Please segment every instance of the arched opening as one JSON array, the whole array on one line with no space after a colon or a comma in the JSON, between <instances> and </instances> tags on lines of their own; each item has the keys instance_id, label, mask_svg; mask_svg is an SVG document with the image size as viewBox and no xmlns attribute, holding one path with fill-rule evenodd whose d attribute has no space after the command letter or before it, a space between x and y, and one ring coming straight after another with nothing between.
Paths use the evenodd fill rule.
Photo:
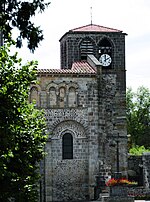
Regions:
<instances>
[{"instance_id":1,"label":"arched opening","mask_svg":"<svg viewBox=\"0 0 150 202\"><path fill-rule=\"evenodd\" d=\"M81 60L87 60L87 55L89 54L93 54L94 49L93 44L91 40L92 39L86 38L81 42L80 47L80 54Z\"/></svg>"},{"instance_id":2,"label":"arched opening","mask_svg":"<svg viewBox=\"0 0 150 202\"><path fill-rule=\"evenodd\" d=\"M57 106L57 102L56 89L53 87L52 86L49 90L49 99L50 103L49 104L51 108L52 108Z\"/></svg>"},{"instance_id":3,"label":"arched opening","mask_svg":"<svg viewBox=\"0 0 150 202\"><path fill-rule=\"evenodd\" d=\"M112 46L110 42L107 38L104 38L100 41L99 46L99 53L103 54L106 53L107 53L107 54L111 52L112 48Z\"/></svg>"},{"instance_id":4,"label":"arched opening","mask_svg":"<svg viewBox=\"0 0 150 202\"><path fill-rule=\"evenodd\" d=\"M68 96L68 106L71 107L76 107L76 89L74 87L70 87L69 89Z\"/></svg>"},{"instance_id":5,"label":"arched opening","mask_svg":"<svg viewBox=\"0 0 150 202\"><path fill-rule=\"evenodd\" d=\"M37 87L32 87L30 93L30 101L31 103L35 102L37 107L38 105L38 91Z\"/></svg>"},{"instance_id":6,"label":"arched opening","mask_svg":"<svg viewBox=\"0 0 150 202\"><path fill-rule=\"evenodd\" d=\"M66 89L64 87L60 87L59 92L59 107L64 108L65 107L66 95Z\"/></svg>"},{"instance_id":7,"label":"arched opening","mask_svg":"<svg viewBox=\"0 0 150 202\"><path fill-rule=\"evenodd\" d=\"M102 66L107 66L111 67L112 57L112 45L108 39L107 38L103 38L99 43L98 47L99 59L99 60L102 64Z\"/></svg>"},{"instance_id":8,"label":"arched opening","mask_svg":"<svg viewBox=\"0 0 150 202\"><path fill-rule=\"evenodd\" d=\"M62 159L73 159L73 138L71 134L69 133L65 133L62 138Z\"/></svg>"}]
</instances>

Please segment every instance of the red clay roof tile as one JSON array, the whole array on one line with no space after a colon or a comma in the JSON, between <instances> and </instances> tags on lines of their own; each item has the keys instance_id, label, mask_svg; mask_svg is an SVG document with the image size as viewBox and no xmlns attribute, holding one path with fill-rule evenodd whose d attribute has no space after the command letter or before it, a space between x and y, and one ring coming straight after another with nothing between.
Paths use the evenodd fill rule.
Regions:
<instances>
[{"instance_id":1,"label":"red clay roof tile","mask_svg":"<svg viewBox=\"0 0 150 202\"><path fill-rule=\"evenodd\" d=\"M72 66L72 69L70 70L75 71L75 70L78 71L80 73L91 73L89 74L94 73L95 73L95 71L87 62L83 61L79 62L74 62Z\"/></svg>"},{"instance_id":2,"label":"red clay roof tile","mask_svg":"<svg viewBox=\"0 0 150 202\"><path fill-rule=\"evenodd\" d=\"M71 30L69 31L76 32L123 32L121 30L110 28L98 25L92 24L90 24L85 26L79 27Z\"/></svg>"},{"instance_id":3,"label":"red clay roof tile","mask_svg":"<svg viewBox=\"0 0 150 202\"><path fill-rule=\"evenodd\" d=\"M82 62L74 62L71 69L38 69L38 73L42 73L55 74L84 74L88 75L86 74L92 75L90 74L94 74L97 72L85 61L86 62L80 61Z\"/></svg>"}]
</instances>

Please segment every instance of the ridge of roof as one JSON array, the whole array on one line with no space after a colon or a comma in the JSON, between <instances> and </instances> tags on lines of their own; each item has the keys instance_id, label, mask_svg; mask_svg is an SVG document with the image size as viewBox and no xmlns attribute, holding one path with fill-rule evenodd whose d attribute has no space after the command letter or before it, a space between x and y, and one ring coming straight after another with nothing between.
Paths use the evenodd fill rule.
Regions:
<instances>
[{"instance_id":1,"label":"ridge of roof","mask_svg":"<svg viewBox=\"0 0 150 202\"><path fill-rule=\"evenodd\" d=\"M71 32L123 32L120 30L116 29L107 27L94 24L89 24L84 26L83 26L69 30Z\"/></svg>"}]
</instances>

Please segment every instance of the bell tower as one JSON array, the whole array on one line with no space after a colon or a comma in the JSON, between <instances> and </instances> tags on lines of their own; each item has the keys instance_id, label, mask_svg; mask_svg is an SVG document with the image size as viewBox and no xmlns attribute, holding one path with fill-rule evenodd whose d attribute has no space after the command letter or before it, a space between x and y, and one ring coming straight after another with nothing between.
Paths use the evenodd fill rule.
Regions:
<instances>
[{"instance_id":1,"label":"bell tower","mask_svg":"<svg viewBox=\"0 0 150 202\"><path fill-rule=\"evenodd\" d=\"M100 144L100 148L102 148L101 153L105 150L112 152L111 149L112 142L120 141L124 150L121 151L122 155L124 155L124 162L126 162L126 156L123 154L127 153L126 146L127 137L126 126L126 104L126 80L125 57L125 36L128 35L120 30L93 24L90 24L85 26L80 27L70 30L61 37L60 42L61 69L71 69L73 64L77 62L87 62L89 54L90 55L98 60L101 71L97 67L97 78L100 78L98 82L98 102L99 130L102 133L98 135L101 136L103 140ZM112 162L113 173L116 169L116 165ZM114 156L110 161L114 162L113 158L115 159L115 149L114 152ZM119 166L123 168L126 163L122 166ZM119 137L119 140L116 138ZM104 123L104 125L101 124ZM108 149L105 148L108 147ZM106 157L103 158L106 159Z\"/></svg>"},{"instance_id":2,"label":"bell tower","mask_svg":"<svg viewBox=\"0 0 150 202\"><path fill-rule=\"evenodd\" d=\"M125 90L126 86L125 81L125 39L126 34L121 31L117 29L110 28L92 24L91 24L84 26L70 30L61 37L60 42L60 51L61 69L71 69L73 62L82 61L86 61L87 59L87 55L91 54L95 56L102 66L102 68L103 72L110 73L114 72L118 74L117 75L123 89Z\"/></svg>"}]
</instances>

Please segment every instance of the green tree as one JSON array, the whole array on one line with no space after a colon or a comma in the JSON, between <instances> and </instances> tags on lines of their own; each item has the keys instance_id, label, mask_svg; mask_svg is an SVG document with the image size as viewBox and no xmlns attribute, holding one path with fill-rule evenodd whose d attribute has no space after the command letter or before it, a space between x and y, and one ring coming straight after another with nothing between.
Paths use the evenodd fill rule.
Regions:
<instances>
[{"instance_id":1,"label":"green tree","mask_svg":"<svg viewBox=\"0 0 150 202\"><path fill-rule=\"evenodd\" d=\"M30 202L37 201L37 181L39 178L38 166L40 162L44 155L44 146L47 138L44 132L46 127L44 115L45 113L35 108L33 104L28 103L29 90L31 82L36 82L37 62L32 61L23 66L20 58L19 60L16 53L10 57L10 50L10 46L3 46L0 50L0 201L8 201L8 198L13 197L18 202L23 202L25 201Z\"/></svg>"},{"instance_id":2,"label":"green tree","mask_svg":"<svg viewBox=\"0 0 150 202\"><path fill-rule=\"evenodd\" d=\"M131 148L130 147L129 153L132 155L140 156L145 152L150 152L150 149L146 149L143 145L141 146L136 145L134 146Z\"/></svg>"},{"instance_id":3,"label":"green tree","mask_svg":"<svg viewBox=\"0 0 150 202\"><path fill-rule=\"evenodd\" d=\"M138 88L136 92L133 92L132 88L128 88L127 91L127 98L126 96L127 104L127 128L128 134L132 135L131 136L131 140L132 144L142 146L142 145L146 147L146 148L150 147L150 91L149 89L142 86Z\"/></svg>"},{"instance_id":4,"label":"green tree","mask_svg":"<svg viewBox=\"0 0 150 202\"><path fill-rule=\"evenodd\" d=\"M19 31L19 35L17 38L17 47L21 47L22 45L22 39L27 39L28 47L33 53L35 49L36 48L37 48L39 43L43 40L43 35L42 31L39 26L36 26L31 20L32 17L36 15L37 12L44 12L44 10L48 7L49 3L44 3L44 0L24 0L26 1L18 0L1 0L0 7L0 30L2 31L4 40L5 39L7 39L11 38L11 32L13 28L17 28Z\"/></svg>"}]
</instances>

